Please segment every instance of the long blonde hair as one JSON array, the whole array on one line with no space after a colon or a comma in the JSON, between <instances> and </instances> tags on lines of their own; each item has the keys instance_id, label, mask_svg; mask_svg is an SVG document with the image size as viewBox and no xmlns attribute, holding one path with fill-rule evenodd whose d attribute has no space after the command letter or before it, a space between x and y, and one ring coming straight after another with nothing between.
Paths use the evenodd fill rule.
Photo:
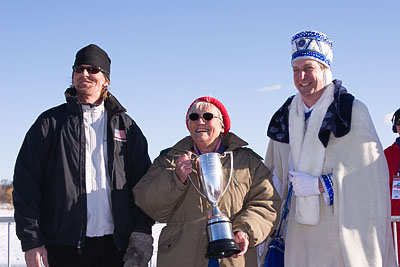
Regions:
<instances>
[{"instance_id":1,"label":"long blonde hair","mask_svg":"<svg viewBox=\"0 0 400 267\"><path fill-rule=\"evenodd\" d=\"M100 95L103 100L107 100L106 99L108 96L108 88L110 84L110 80L106 77L107 76L103 74L107 83L108 83L108 85L103 87Z\"/></svg>"}]
</instances>

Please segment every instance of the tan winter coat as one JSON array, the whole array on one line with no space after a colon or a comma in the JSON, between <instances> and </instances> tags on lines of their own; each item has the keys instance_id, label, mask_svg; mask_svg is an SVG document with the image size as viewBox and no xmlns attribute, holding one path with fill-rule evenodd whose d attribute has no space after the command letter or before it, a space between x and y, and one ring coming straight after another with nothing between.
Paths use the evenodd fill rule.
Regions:
<instances>
[{"instance_id":1,"label":"tan winter coat","mask_svg":"<svg viewBox=\"0 0 400 267\"><path fill-rule=\"evenodd\" d=\"M142 210L159 222L168 223L163 229L159 238L157 262L157 266L179 266L202 267L207 266L208 260L205 256L207 246L206 223L211 207L207 200L199 195L188 179L187 184L182 184L175 174L175 161L180 155L193 150L193 139L189 136L180 141L165 154L157 157L147 173L133 190L136 203ZM223 138L222 144L228 147L226 151L233 151L234 168L231 182L228 189L222 198L219 204L221 211L225 211L231 220L234 232L239 231L247 232L249 238L249 246L253 247L264 240L270 233L277 216L276 211L280 204L280 199L271 182L271 172L262 162L260 157L251 150L243 147L248 144L230 132L229 134ZM220 266L245 266L244 256L236 259L226 259L220 260ZM228 156L222 159L223 170L228 176L230 171L230 160ZM189 176L199 189L200 187L196 168L194 163L194 172Z\"/></svg>"}]
</instances>

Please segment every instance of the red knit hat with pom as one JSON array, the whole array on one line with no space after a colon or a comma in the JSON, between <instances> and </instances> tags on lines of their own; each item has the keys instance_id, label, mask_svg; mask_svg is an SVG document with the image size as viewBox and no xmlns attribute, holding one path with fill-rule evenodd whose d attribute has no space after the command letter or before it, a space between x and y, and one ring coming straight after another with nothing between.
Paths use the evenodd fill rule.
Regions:
<instances>
[{"instance_id":1,"label":"red knit hat with pom","mask_svg":"<svg viewBox=\"0 0 400 267\"><path fill-rule=\"evenodd\" d=\"M189 106L186 116L186 125L189 130L188 119L189 112L193 105L197 103L198 102L207 102L212 104L217 107L220 111L221 112L224 125L224 131L221 135L225 135L229 132L231 124L230 122L230 118L226 109L222 103L218 100L215 98L208 96L204 96L206 97L201 97L197 99Z\"/></svg>"}]
</instances>

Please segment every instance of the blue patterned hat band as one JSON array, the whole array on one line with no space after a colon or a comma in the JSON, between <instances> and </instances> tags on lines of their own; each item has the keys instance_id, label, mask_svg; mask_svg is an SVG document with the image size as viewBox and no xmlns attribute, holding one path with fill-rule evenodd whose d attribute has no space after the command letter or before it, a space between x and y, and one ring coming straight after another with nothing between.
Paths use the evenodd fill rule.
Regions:
<instances>
[{"instance_id":1,"label":"blue patterned hat band","mask_svg":"<svg viewBox=\"0 0 400 267\"><path fill-rule=\"evenodd\" d=\"M302 31L292 36L291 40L292 48L292 63L298 59L306 58L315 60L330 68L333 59L332 44L332 40L326 35L320 32L316 31Z\"/></svg>"}]
</instances>

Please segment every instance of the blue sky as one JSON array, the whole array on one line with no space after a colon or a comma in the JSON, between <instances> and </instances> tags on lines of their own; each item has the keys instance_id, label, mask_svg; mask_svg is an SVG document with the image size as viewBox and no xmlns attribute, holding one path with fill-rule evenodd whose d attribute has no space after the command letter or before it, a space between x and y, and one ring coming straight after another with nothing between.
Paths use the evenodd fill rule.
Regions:
<instances>
[{"instance_id":1,"label":"blue sky","mask_svg":"<svg viewBox=\"0 0 400 267\"><path fill-rule=\"evenodd\" d=\"M93 42L106 50L111 59L111 92L118 98L141 128L148 140L150 157L154 159L162 149L169 147L188 134L185 124L186 111L191 102L198 97L208 95L216 97L226 106L232 121L231 130L249 143L251 148L264 157L268 141L265 132L271 117L289 95L295 94L290 63L290 37L298 31L314 29L326 33L333 41L333 77L343 81L343 85L357 98L367 105L383 146L388 147L397 136L391 132L390 116L400 105L397 97L399 93L399 67L400 21L398 17L400 10L400 1L312 1L300 2L256 0L240 1L236 0L100 1L13 1L0 1L0 71L2 78L0 153L0 179L12 179L15 160L26 132L41 112L64 102L64 92L71 82L72 65L77 50Z\"/></svg>"}]
</instances>

